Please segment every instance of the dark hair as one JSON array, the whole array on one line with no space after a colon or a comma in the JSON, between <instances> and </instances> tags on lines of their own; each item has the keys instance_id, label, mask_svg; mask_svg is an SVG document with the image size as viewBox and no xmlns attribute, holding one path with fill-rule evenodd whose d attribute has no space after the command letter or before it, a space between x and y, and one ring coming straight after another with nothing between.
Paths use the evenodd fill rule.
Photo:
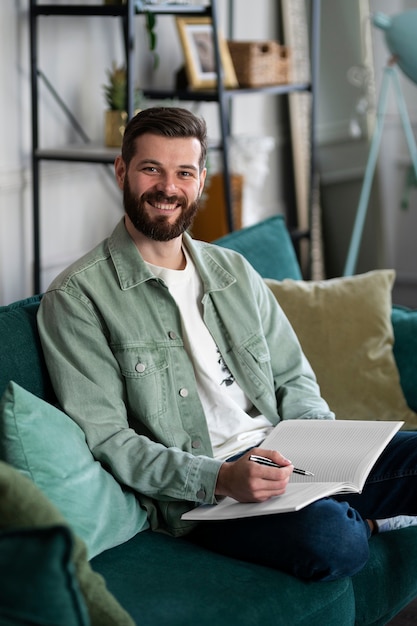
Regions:
<instances>
[{"instance_id":1,"label":"dark hair","mask_svg":"<svg viewBox=\"0 0 417 626\"><path fill-rule=\"evenodd\" d=\"M200 141L201 147L201 154L199 163L200 171L204 168L207 154L207 130L205 121L201 118L197 117L190 111L184 108L174 107L153 107L143 110L136 114L128 123L124 133L122 147L122 157L127 167L136 152L135 143L137 138L146 133L169 137L195 137Z\"/></svg>"}]
</instances>

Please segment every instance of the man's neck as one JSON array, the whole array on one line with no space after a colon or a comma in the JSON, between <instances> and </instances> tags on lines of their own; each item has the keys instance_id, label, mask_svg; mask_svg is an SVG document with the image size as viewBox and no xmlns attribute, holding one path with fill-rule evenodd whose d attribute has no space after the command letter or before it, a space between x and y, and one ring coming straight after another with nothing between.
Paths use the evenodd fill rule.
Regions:
<instances>
[{"instance_id":1,"label":"man's neck","mask_svg":"<svg viewBox=\"0 0 417 626\"><path fill-rule=\"evenodd\" d=\"M182 235L176 238L166 242L154 241L145 236L136 229L128 218L125 216L125 225L127 230L144 260L151 264L169 269L180 270L184 269L186 265L186 261L184 253L182 249Z\"/></svg>"}]
</instances>

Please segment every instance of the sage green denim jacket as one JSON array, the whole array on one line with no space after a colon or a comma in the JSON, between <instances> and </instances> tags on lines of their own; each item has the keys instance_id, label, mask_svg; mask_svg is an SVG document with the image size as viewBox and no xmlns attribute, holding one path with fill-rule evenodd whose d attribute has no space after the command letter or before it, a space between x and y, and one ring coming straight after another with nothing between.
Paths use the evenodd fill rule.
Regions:
<instances>
[{"instance_id":1,"label":"sage green denim jacket","mask_svg":"<svg viewBox=\"0 0 417 626\"><path fill-rule=\"evenodd\" d=\"M152 527L166 530L175 535L186 533L194 524L180 520L182 513L199 503L215 503L215 485L221 462L213 458L206 421L198 395L192 365L183 344L180 317L176 304L163 281L153 275L141 257L121 220L110 237L56 278L42 299L38 317L38 323L44 354L58 400L64 411L81 426L94 456L122 483L137 491L140 502L147 510ZM186 234L184 240L200 274L204 287L203 305L204 319L231 373L253 403L274 425L282 419L335 417L320 395L314 375L283 312L262 279L240 254L214 245L193 240Z\"/></svg>"}]
</instances>

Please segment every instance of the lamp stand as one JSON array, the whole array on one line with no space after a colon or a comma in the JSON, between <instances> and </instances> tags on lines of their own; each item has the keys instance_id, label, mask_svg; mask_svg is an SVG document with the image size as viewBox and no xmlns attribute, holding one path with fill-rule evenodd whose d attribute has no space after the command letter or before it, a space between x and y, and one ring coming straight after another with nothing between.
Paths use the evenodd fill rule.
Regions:
<instances>
[{"instance_id":1,"label":"lamp stand","mask_svg":"<svg viewBox=\"0 0 417 626\"><path fill-rule=\"evenodd\" d=\"M402 91L396 66L391 61L384 69L383 79L376 114L376 123L372 139L361 192L343 275L350 276L354 273L356 266L369 200L376 163L381 140L386 110L389 82L392 81L408 146L414 169L415 176L417 177L417 149L406 106Z\"/></svg>"}]
</instances>

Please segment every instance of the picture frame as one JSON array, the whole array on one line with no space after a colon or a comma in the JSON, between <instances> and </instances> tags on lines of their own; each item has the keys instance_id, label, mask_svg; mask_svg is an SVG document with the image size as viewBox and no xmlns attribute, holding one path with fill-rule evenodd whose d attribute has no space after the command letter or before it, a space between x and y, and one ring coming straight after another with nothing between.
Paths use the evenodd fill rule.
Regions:
<instances>
[{"instance_id":1,"label":"picture frame","mask_svg":"<svg viewBox=\"0 0 417 626\"><path fill-rule=\"evenodd\" d=\"M217 74L215 64L213 41L213 30L211 18L207 17L176 17L176 23L185 59L185 69L190 89L211 89L217 86ZM219 47L223 71L224 86L228 88L237 88L238 84L231 56L225 39L219 35Z\"/></svg>"}]
</instances>

